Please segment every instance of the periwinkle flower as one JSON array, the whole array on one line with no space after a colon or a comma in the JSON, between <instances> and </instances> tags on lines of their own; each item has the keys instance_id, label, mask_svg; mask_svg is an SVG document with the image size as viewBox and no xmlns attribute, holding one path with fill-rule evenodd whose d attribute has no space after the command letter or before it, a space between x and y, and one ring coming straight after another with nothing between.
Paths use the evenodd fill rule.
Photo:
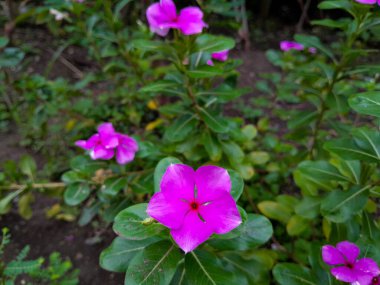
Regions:
<instances>
[{"instance_id":1,"label":"periwinkle flower","mask_svg":"<svg viewBox=\"0 0 380 285\"><path fill-rule=\"evenodd\" d=\"M281 41L280 44L280 49L283 51L296 50L301 51L305 49L304 45L300 43L292 41ZM317 51L315 47L311 47L307 49L309 52L315 54Z\"/></svg>"},{"instance_id":2,"label":"periwinkle flower","mask_svg":"<svg viewBox=\"0 0 380 285\"><path fill-rule=\"evenodd\" d=\"M360 253L360 249L354 244L348 241L344 241L337 244L336 247L329 245L322 246L322 258L325 263L331 266L335 266L331 270L332 275L338 280L356 285L370 285L375 284L373 281L377 282L377 277L380 273L380 270L375 261L370 258L357 259Z\"/></svg>"},{"instance_id":3,"label":"periwinkle flower","mask_svg":"<svg viewBox=\"0 0 380 285\"><path fill-rule=\"evenodd\" d=\"M380 0L354 0L357 2L363 4L372 5L377 3L380 7Z\"/></svg>"},{"instance_id":4,"label":"periwinkle flower","mask_svg":"<svg viewBox=\"0 0 380 285\"><path fill-rule=\"evenodd\" d=\"M283 51L288 51L293 49L296 50L300 51L304 49L304 46L301 44L297 42L289 41L281 41L280 44L280 49Z\"/></svg>"},{"instance_id":5,"label":"periwinkle flower","mask_svg":"<svg viewBox=\"0 0 380 285\"><path fill-rule=\"evenodd\" d=\"M223 62L228 60L228 56L229 50L225 50L217 52L211 54L211 58L213 58L207 61L207 63L208 65L213 66L214 64L212 60L212 59Z\"/></svg>"},{"instance_id":6,"label":"periwinkle flower","mask_svg":"<svg viewBox=\"0 0 380 285\"><path fill-rule=\"evenodd\" d=\"M116 153L116 159L119 164L123 165L133 160L136 152L138 151L138 145L136 141L132 138L126 135L116 132L113 127L111 123L104 123L98 126L98 133L94 134L87 140L80 140L74 143L75 145L89 151L90 157L95 160L99 159L104 160L108 160L113 158Z\"/></svg>"},{"instance_id":7,"label":"periwinkle flower","mask_svg":"<svg viewBox=\"0 0 380 285\"><path fill-rule=\"evenodd\" d=\"M64 19L69 17L69 15L67 13L63 12L61 12L53 8L51 8L50 10L49 8L49 13L53 15L56 21L62 21Z\"/></svg>"},{"instance_id":8,"label":"periwinkle flower","mask_svg":"<svg viewBox=\"0 0 380 285\"><path fill-rule=\"evenodd\" d=\"M197 34L201 33L204 27L207 27L207 25L203 20L203 12L197 7L188 7L181 10L179 14L177 14L177 10L173 0L160 0L160 2L152 4L148 8L146 12L147 17L151 31L161 36L166 36L171 28L180 30L184 35L190 35Z\"/></svg>"},{"instance_id":9,"label":"periwinkle flower","mask_svg":"<svg viewBox=\"0 0 380 285\"><path fill-rule=\"evenodd\" d=\"M241 224L242 220L236 204L230 193L231 187L231 182L229 174L225 169L215 166L203 166L194 171L190 166L179 164L172 164L167 169L161 180L160 187L161 191L153 195L148 205L147 214L170 229L171 236L181 249L186 253L191 251L204 242L213 234L224 234L229 232Z\"/></svg>"}]
</instances>

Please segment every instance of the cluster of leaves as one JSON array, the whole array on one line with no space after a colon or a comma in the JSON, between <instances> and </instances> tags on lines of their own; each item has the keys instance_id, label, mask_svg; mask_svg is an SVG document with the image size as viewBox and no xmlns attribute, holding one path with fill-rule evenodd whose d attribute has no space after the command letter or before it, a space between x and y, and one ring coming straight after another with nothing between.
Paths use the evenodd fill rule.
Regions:
<instances>
[{"instance_id":1,"label":"cluster of leaves","mask_svg":"<svg viewBox=\"0 0 380 285\"><path fill-rule=\"evenodd\" d=\"M340 30L343 37L329 47L314 36L296 35L294 39L306 47L305 52L289 52L282 54L275 51L268 51L267 55L273 64L282 68L287 73L279 82L263 83L259 86L266 94L276 93L277 104L284 106L292 106L291 111L278 110L277 115L287 121L288 132L283 138L297 143L297 150L294 154L292 163L287 165L294 167L293 179L301 191L300 197L291 196L287 197L280 196L262 201L257 205L260 211L275 222L275 236L281 237L280 242L285 248L285 254L274 268L273 275L279 284L339 284L328 275L320 257L320 246L327 241L333 243L343 240L352 240L361 244L366 255L378 259L376 236L379 232L376 218L378 211L377 203L379 174L378 170L380 138L378 128L380 85L377 78L379 72L378 65L370 64L366 57L370 56L373 50L365 48L362 41L371 30L379 25L377 11L369 6L358 4L353 1L339 0L341 1L325 1L319 4L319 9L340 9L348 13L351 17L336 20L328 19L314 21L315 25ZM306 49L314 46L319 51L315 54L309 54ZM309 269L298 264L310 264ZM283 231L287 232L287 237L283 238Z\"/></svg>"},{"instance_id":2,"label":"cluster of leaves","mask_svg":"<svg viewBox=\"0 0 380 285\"><path fill-rule=\"evenodd\" d=\"M4 251L6 247L11 241L9 231L7 228L2 228L2 237L0 245L0 280L1 284L10 285L16 284L16 280L20 280L18 282L24 282L21 284L37 284L33 282L40 284L63 285L74 285L79 284L78 276L79 274L79 270L72 270L72 263L68 260L63 260L58 252L50 254L48 263L41 257L34 260L26 260L30 249L29 246L24 247L14 260L7 263L3 260Z\"/></svg>"}]
</instances>

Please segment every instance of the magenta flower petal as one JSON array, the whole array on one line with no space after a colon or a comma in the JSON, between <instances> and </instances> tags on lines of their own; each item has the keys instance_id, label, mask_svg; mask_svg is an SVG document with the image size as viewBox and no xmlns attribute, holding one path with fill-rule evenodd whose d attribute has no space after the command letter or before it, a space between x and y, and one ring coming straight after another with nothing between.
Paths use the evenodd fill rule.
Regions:
<instances>
[{"instance_id":1,"label":"magenta flower petal","mask_svg":"<svg viewBox=\"0 0 380 285\"><path fill-rule=\"evenodd\" d=\"M223 193L217 200L206 204L201 207L199 212L206 222L213 230L214 233L221 234L225 234L239 226L242 222L242 220L235 201L229 193Z\"/></svg>"},{"instance_id":2,"label":"magenta flower petal","mask_svg":"<svg viewBox=\"0 0 380 285\"><path fill-rule=\"evenodd\" d=\"M134 151L123 145L121 145L116 148L116 158L117 162L121 165L123 165L133 160L135 156L135 151Z\"/></svg>"},{"instance_id":3,"label":"magenta flower petal","mask_svg":"<svg viewBox=\"0 0 380 285\"><path fill-rule=\"evenodd\" d=\"M123 145L129 149L134 152L137 152L139 148L138 149L138 145L135 139L133 139L133 138L123 134L118 134L118 138L120 146L121 145Z\"/></svg>"},{"instance_id":4,"label":"magenta flower petal","mask_svg":"<svg viewBox=\"0 0 380 285\"><path fill-rule=\"evenodd\" d=\"M301 44L296 42L288 41L283 41L281 42L280 43L280 49L283 51L288 51L293 49L298 50L300 51L304 49L304 46Z\"/></svg>"},{"instance_id":5,"label":"magenta flower petal","mask_svg":"<svg viewBox=\"0 0 380 285\"><path fill-rule=\"evenodd\" d=\"M223 51L212 53L212 58L220 61L224 61L223 62L227 60L228 58L228 56L229 50L223 50Z\"/></svg>"},{"instance_id":6,"label":"magenta flower petal","mask_svg":"<svg viewBox=\"0 0 380 285\"><path fill-rule=\"evenodd\" d=\"M165 12L161 6L160 3L154 3L148 7L146 14L149 25L152 32L157 34L161 36L166 36L169 31L169 27L168 26L172 21L169 16L165 14Z\"/></svg>"},{"instance_id":7,"label":"magenta flower petal","mask_svg":"<svg viewBox=\"0 0 380 285\"><path fill-rule=\"evenodd\" d=\"M380 270L377 264L373 259L369 258L362 258L356 262L354 266L355 270L362 272L367 273L373 277L378 275L380 274Z\"/></svg>"},{"instance_id":8,"label":"magenta flower petal","mask_svg":"<svg viewBox=\"0 0 380 285\"><path fill-rule=\"evenodd\" d=\"M214 64L212 60L210 59L208 60L207 61L207 65L212 66L214 66Z\"/></svg>"},{"instance_id":9,"label":"magenta flower petal","mask_svg":"<svg viewBox=\"0 0 380 285\"><path fill-rule=\"evenodd\" d=\"M101 123L103 124L99 125L97 129L100 135L114 135L115 133L115 131L112 125L112 123Z\"/></svg>"},{"instance_id":10,"label":"magenta flower petal","mask_svg":"<svg viewBox=\"0 0 380 285\"><path fill-rule=\"evenodd\" d=\"M179 198L177 200L185 200L191 202L194 198L195 174L194 170L190 167L186 165L178 164L171 164L166 170L166 171L162 178L160 185L161 192L167 197Z\"/></svg>"},{"instance_id":11,"label":"magenta flower petal","mask_svg":"<svg viewBox=\"0 0 380 285\"><path fill-rule=\"evenodd\" d=\"M171 20L175 20L177 18L177 14L176 7L173 1L171 0L160 0L160 4L161 10L166 16L168 18Z\"/></svg>"},{"instance_id":12,"label":"magenta flower petal","mask_svg":"<svg viewBox=\"0 0 380 285\"><path fill-rule=\"evenodd\" d=\"M88 148L87 143L87 141L85 140L79 140L75 142L75 145L83 149L88 150L92 148Z\"/></svg>"},{"instance_id":13,"label":"magenta flower petal","mask_svg":"<svg viewBox=\"0 0 380 285\"><path fill-rule=\"evenodd\" d=\"M344 241L337 244L336 247L343 255L349 263L354 264L360 253L360 250L358 246L357 246L353 243L346 241Z\"/></svg>"},{"instance_id":14,"label":"magenta flower petal","mask_svg":"<svg viewBox=\"0 0 380 285\"><path fill-rule=\"evenodd\" d=\"M94 148L96 146L101 143L100 136L99 134L95 134L91 136L87 141L87 148L90 149Z\"/></svg>"},{"instance_id":15,"label":"magenta flower petal","mask_svg":"<svg viewBox=\"0 0 380 285\"><path fill-rule=\"evenodd\" d=\"M186 215L189 210L189 206L185 203L165 196L162 192L159 192L154 194L149 203L147 209L147 214L158 221L162 224L171 229L176 229L180 228Z\"/></svg>"},{"instance_id":16,"label":"magenta flower petal","mask_svg":"<svg viewBox=\"0 0 380 285\"><path fill-rule=\"evenodd\" d=\"M362 4L366 4L371 5L376 3L378 1L376 0L357 0L355 1Z\"/></svg>"},{"instance_id":17,"label":"magenta flower petal","mask_svg":"<svg viewBox=\"0 0 380 285\"><path fill-rule=\"evenodd\" d=\"M112 158L114 154L114 150L110 149L106 149L106 148L100 145L98 146L97 146L93 149L90 151L90 155L92 159L97 160L95 159L100 159L107 160Z\"/></svg>"},{"instance_id":18,"label":"magenta flower petal","mask_svg":"<svg viewBox=\"0 0 380 285\"><path fill-rule=\"evenodd\" d=\"M207 223L203 222L196 211L190 211L186 216L181 227L177 229L172 229L171 232L172 237L182 250L183 250L187 253L193 250L202 243L206 241L213 233L212 227L210 227Z\"/></svg>"},{"instance_id":19,"label":"magenta flower petal","mask_svg":"<svg viewBox=\"0 0 380 285\"><path fill-rule=\"evenodd\" d=\"M340 265L345 264L345 260L346 261L344 257L340 251L334 247L330 245L326 245L322 247L322 258L325 263L329 265Z\"/></svg>"},{"instance_id":20,"label":"magenta flower petal","mask_svg":"<svg viewBox=\"0 0 380 285\"><path fill-rule=\"evenodd\" d=\"M227 171L221 167L211 166L205 166L198 168L195 174L195 182L197 189L197 193L199 198L202 203L211 202L209 201L215 200L225 193L230 193L231 187L231 182L230 177Z\"/></svg>"},{"instance_id":21,"label":"magenta flower petal","mask_svg":"<svg viewBox=\"0 0 380 285\"><path fill-rule=\"evenodd\" d=\"M337 280L345 282L353 282L357 281L357 275L355 271L345 266L340 266L342 267L336 267L331 269L331 272L332 274Z\"/></svg>"},{"instance_id":22,"label":"magenta flower petal","mask_svg":"<svg viewBox=\"0 0 380 285\"><path fill-rule=\"evenodd\" d=\"M190 35L202 33L203 28L207 27L207 25L203 20L203 12L197 7L188 7L181 10L178 19L178 27L184 35Z\"/></svg>"},{"instance_id":23,"label":"magenta flower petal","mask_svg":"<svg viewBox=\"0 0 380 285\"><path fill-rule=\"evenodd\" d=\"M366 274L359 274L359 276L357 276L357 281L353 283L350 284L352 285L375 285L379 283L372 283L373 276Z\"/></svg>"}]
</instances>

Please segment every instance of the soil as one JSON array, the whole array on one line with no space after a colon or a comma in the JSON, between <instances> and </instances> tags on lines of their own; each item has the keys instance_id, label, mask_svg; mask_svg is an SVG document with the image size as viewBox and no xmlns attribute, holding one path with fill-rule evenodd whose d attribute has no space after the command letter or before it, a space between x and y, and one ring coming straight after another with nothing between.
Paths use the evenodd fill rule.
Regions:
<instances>
[{"instance_id":1,"label":"soil","mask_svg":"<svg viewBox=\"0 0 380 285\"><path fill-rule=\"evenodd\" d=\"M6 250L4 258L8 261L15 257L20 250L26 245L30 245L31 249L28 258L34 259L42 255L46 260L51 252L58 251L65 258L70 258L75 268L80 269L80 285L118 285L124 283L124 274L111 273L100 268L99 263L99 256L101 251L108 246L116 235L109 229L101 235L101 242L89 245L88 240L96 236L96 231L92 226L81 227L75 222L66 222L46 218L45 211L56 202L52 199L39 195L33 205L33 218L27 221L22 219L15 210L4 216L0 216L0 228L5 226L9 228L12 236L12 241ZM254 89L259 73L275 71L274 67L266 60L265 51L254 49L247 51L236 51L232 53L233 57L242 59L243 63L239 68L240 73L239 86L250 87ZM85 71L93 67L84 60L86 54L83 49L73 48L63 52L63 60L57 60L49 74L50 79L60 76L74 81L78 76L78 71ZM7 160L17 160L25 153L35 157L41 169L43 165L43 159L32 151L20 146L19 139L16 128L11 128L11 132L6 134L0 134L0 167ZM51 57L53 51L49 50L33 59L35 63L32 68L34 73L42 73ZM23 284L21 279L15 284ZM46 38L41 38L46 42Z\"/></svg>"}]
</instances>

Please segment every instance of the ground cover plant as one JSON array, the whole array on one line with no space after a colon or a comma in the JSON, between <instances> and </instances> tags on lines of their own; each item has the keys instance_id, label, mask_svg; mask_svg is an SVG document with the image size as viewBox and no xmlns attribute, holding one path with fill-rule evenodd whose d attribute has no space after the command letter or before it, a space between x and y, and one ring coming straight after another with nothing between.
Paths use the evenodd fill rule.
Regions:
<instances>
[{"instance_id":1,"label":"ground cover plant","mask_svg":"<svg viewBox=\"0 0 380 285\"><path fill-rule=\"evenodd\" d=\"M37 216L52 220L52 224L71 225L74 233L83 228L88 232L83 242L74 234L56 235L57 245L98 246L100 252L90 259L98 266L74 271L64 252L50 254L48 266L38 252L33 253L36 259L24 261L30 247L25 247L19 255L13 248L7 253L8 229L4 228L0 252L0 281L7 285L21 282L33 284L192 284L323 285L327 284L380 285L380 233L378 216L380 145L380 75L379 61L380 1L338 0L315 1L318 17L309 20L308 10L313 1L299 1L302 11L297 30L308 27L307 31L294 34L278 33L271 48L262 53L274 67L254 75L239 57L250 48L249 28L260 29L248 21L253 17L245 1L175 1L47 0L18 2L3 1L4 11L0 19L5 29L0 38L0 131L10 134L17 128L17 142L29 153L10 157L0 165L0 223L16 231L30 224L38 228ZM42 38L51 41L51 47L17 33L30 27L42 31ZM107 281L89 278L98 267L113 273ZM81 265L84 254L78 252L72 256L74 266ZM51 229L39 236L49 241L56 234ZM12 224L16 214L26 220L19 225ZM70 75L54 74L65 66ZM261 2L262 14L271 4ZM240 77L248 77L248 84L242 84Z\"/></svg>"}]
</instances>

